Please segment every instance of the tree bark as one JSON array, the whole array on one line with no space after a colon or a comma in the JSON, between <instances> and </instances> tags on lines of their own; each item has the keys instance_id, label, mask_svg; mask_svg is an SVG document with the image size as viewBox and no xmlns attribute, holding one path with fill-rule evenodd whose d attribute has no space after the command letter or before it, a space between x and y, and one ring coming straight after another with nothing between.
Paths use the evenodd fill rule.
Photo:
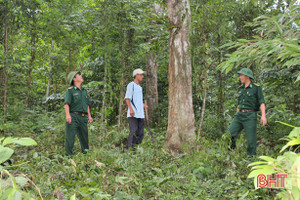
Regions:
<instances>
[{"instance_id":1,"label":"tree bark","mask_svg":"<svg viewBox=\"0 0 300 200\"><path fill-rule=\"evenodd\" d=\"M158 105L158 94L157 81L157 77L158 65L156 52L148 52L146 56L146 69L147 73L146 82L146 99L148 103L148 119L151 125L155 125L158 121L158 116L155 112L155 109ZM155 3L154 5L153 12L157 14L161 11L161 7L160 5ZM156 21L151 21L150 24L158 24L158 22ZM151 42L152 37L151 38L151 32L150 35L147 40Z\"/></svg>"},{"instance_id":2,"label":"tree bark","mask_svg":"<svg viewBox=\"0 0 300 200\"><path fill-rule=\"evenodd\" d=\"M202 106L201 116L198 129L198 138L200 138L203 122L205 113L206 105L207 89L207 73L208 67L206 66L204 70L204 94Z\"/></svg>"},{"instance_id":3,"label":"tree bark","mask_svg":"<svg viewBox=\"0 0 300 200\"><path fill-rule=\"evenodd\" d=\"M225 131L225 125L224 127L225 123L224 111L224 107L223 90L223 81L222 74L221 70L218 70L219 88L219 107L218 111L219 113L219 117L221 117L221 132L224 133ZM221 62L221 51L219 51L218 58L218 64L222 63ZM221 44L220 39L220 35L218 35L218 46L220 47Z\"/></svg>"},{"instance_id":4,"label":"tree bark","mask_svg":"<svg viewBox=\"0 0 300 200\"><path fill-rule=\"evenodd\" d=\"M155 108L157 107L158 103L158 97L157 78L157 65L158 67L157 61L157 57L154 53L151 52L147 53L146 68L147 73L146 82L146 98L148 102L148 114L149 120L153 126L156 122L157 124L157 116L155 113Z\"/></svg>"},{"instance_id":5,"label":"tree bark","mask_svg":"<svg viewBox=\"0 0 300 200\"><path fill-rule=\"evenodd\" d=\"M32 32L31 49L31 58L29 62L29 67L27 83L27 91L25 103L25 107L28 108L29 104L30 91L31 87L31 78L33 67L33 63L35 59L36 45L36 40L37 34L35 29L33 33ZM35 23L36 25L36 22Z\"/></svg>"},{"instance_id":6,"label":"tree bark","mask_svg":"<svg viewBox=\"0 0 300 200\"><path fill-rule=\"evenodd\" d=\"M223 81L222 74L221 70L218 71L219 77L219 115L221 118L222 123L221 124L221 131L223 132L225 131L224 122L225 124L224 111L224 106L223 91Z\"/></svg>"},{"instance_id":7,"label":"tree bark","mask_svg":"<svg viewBox=\"0 0 300 200\"><path fill-rule=\"evenodd\" d=\"M0 95L3 96L4 96L3 93L3 89L2 91L3 85L3 78L4 68L2 67L0 67ZM0 103L2 104L3 103L3 99L1 97L0 99Z\"/></svg>"},{"instance_id":8,"label":"tree bark","mask_svg":"<svg viewBox=\"0 0 300 200\"><path fill-rule=\"evenodd\" d=\"M118 125L118 132L121 133L122 125L122 107L124 99L124 69L125 63L123 58L122 60L121 76L120 95L119 104L119 108Z\"/></svg>"},{"instance_id":9,"label":"tree bark","mask_svg":"<svg viewBox=\"0 0 300 200\"><path fill-rule=\"evenodd\" d=\"M8 45L8 28L9 24L8 7L8 0L6 0L5 3L5 33L4 50L5 63L4 66L4 97L3 101L4 109L4 124L6 124L7 116L7 102L8 84L8 72L7 67L8 69L7 63Z\"/></svg>"},{"instance_id":10,"label":"tree bark","mask_svg":"<svg viewBox=\"0 0 300 200\"><path fill-rule=\"evenodd\" d=\"M119 27L120 41L119 46L121 54L121 74L120 91L120 96L119 101L118 114L119 112L118 119L118 133L121 133L122 125L122 109L124 98L124 77L125 63L124 58L123 41L123 36L124 34L122 24L123 23L121 14L120 13L119 22ZM123 3L121 3L121 9L123 9Z\"/></svg>"},{"instance_id":11,"label":"tree bark","mask_svg":"<svg viewBox=\"0 0 300 200\"><path fill-rule=\"evenodd\" d=\"M101 115L100 126L100 130L104 129L103 128L103 123L104 117L106 110L106 103L105 105L106 97L107 81L107 68L108 63L107 58L108 60L107 55L107 49L106 47L105 58L105 65L104 80L104 86L103 90L102 105ZM107 43L106 46L107 48Z\"/></svg>"},{"instance_id":12,"label":"tree bark","mask_svg":"<svg viewBox=\"0 0 300 200\"><path fill-rule=\"evenodd\" d=\"M168 123L168 127L166 136L165 145L171 153L179 153L183 151L183 144L184 144L195 139L195 122L192 98L192 85L191 81L192 75L191 59L190 54L189 28L190 18L190 9L189 0L184 0L180 1L176 0L167 0L168 15L171 26L169 29L169 100Z\"/></svg>"},{"instance_id":13,"label":"tree bark","mask_svg":"<svg viewBox=\"0 0 300 200\"><path fill-rule=\"evenodd\" d=\"M204 92L202 105L202 109L201 116L198 129L198 138L200 138L202 127L204 119L206 106L207 88L207 81L208 71L207 73L208 68L206 60L206 51L205 47L206 41L205 31L206 25L205 10L203 10L202 15L203 22L202 31L202 38L203 56L203 61L204 71L203 75L204 77Z\"/></svg>"}]
</instances>

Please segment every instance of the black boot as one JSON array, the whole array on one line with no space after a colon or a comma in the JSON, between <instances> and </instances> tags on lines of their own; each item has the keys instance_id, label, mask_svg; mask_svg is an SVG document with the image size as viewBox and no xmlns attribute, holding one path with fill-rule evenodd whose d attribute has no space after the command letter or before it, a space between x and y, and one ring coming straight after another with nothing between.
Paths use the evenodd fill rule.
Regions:
<instances>
[{"instance_id":1,"label":"black boot","mask_svg":"<svg viewBox=\"0 0 300 200\"><path fill-rule=\"evenodd\" d=\"M235 137L231 137L231 145L229 150L234 150L236 148L236 144Z\"/></svg>"}]
</instances>

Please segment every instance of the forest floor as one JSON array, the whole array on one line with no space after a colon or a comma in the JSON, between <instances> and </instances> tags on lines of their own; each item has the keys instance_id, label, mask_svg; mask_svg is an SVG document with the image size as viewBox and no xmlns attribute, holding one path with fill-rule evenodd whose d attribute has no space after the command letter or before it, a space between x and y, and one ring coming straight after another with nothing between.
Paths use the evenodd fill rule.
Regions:
<instances>
[{"instance_id":1,"label":"forest floor","mask_svg":"<svg viewBox=\"0 0 300 200\"><path fill-rule=\"evenodd\" d=\"M64 120L63 115L58 117L50 114L22 121L18 125L12 126L16 133L12 137L33 137L37 142L38 146L24 147L15 147L15 153L10 162L10 174L24 174L34 182L36 187L29 182L23 189L39 199L38 187L44 199L59 199L64 196L67 200L75 195L77 199L273 199L277 191L273 189L261 189L255 190L253 179L246 178L250 172L249 164L254 161L258 161L259 157L248 159L246 153L246 139L242 133L237 142L237 149L233 151L228 151L229 134L223 134L220 138L214 139L202 136L186 154L172 155L164 148L164 142L166 130L154 129L154 138L153 143L145 130L145 137L142 144L134 151L127 151L127 140L128 132L126 128L119 134L116 127L106 127L102 132L96 122L89 125L90 151L85 155L80 152L80 144L76 138L73 158L65 156L64 143ZM282 145L278 144L265 144L259 140L258 147L258 155L266 155L274 157Z\"/></svg>"}]
</instances>

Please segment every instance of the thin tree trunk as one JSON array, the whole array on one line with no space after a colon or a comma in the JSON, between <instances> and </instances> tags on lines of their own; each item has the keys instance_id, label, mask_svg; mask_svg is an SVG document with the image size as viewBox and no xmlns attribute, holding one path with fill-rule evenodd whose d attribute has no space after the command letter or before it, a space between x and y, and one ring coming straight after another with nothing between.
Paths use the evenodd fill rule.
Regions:
<instances>
[{"instance_id":1,"label":"thin tree trunk","mask_svg":"<svg viewBox=\"0 0 300 200\"><path fill-rule=\"evenodd\" d=\"M105 7L105 14L104 12L105 18L105 38L104 36L105 44L105 51L104 58L105 62L104 77L104 86L103 90L101 114L100 125L100 130L104 129L103 128L103 125L104 117L106 110L106 99L107 81L107 77L108 59L108 55L107 38L108 33L107 29L108 25L108 15L106 14L107 8L107 0L106 0L104 5ZM92 45L92 50L93 48L93 43Z\"/></svg>"},{"instance_id":2,"label":"thin tree trunk","mask_svg":"<svg viewBox=\"0 0 300 200\"><path fill-rule=\"evenodd\" d=\"M192 98L192 72L190 52L189 30L190 16L190 6L188 0L184 0L180 1L176 0L167 0L168 15L171 26L169 29L169 100L168 123L168 127L165 141L165 145L171 153L179 153L183 151L183 145L189 142L195 141L195 122Z\"/></svg>"},{"instance_id":3,"label":"thin tree trunk","mask_svg":"<svg viewBox=\"0 0 300 200\"><path fill-rule=\"evenodd\" d=\"M121 55L121 79L119 100L118 113L118 133L121 133L122 125L122 107L124 99L124 77L125 63L124 59L123 42L124 34L122 24L122 16L120 16L119 19L119 25L120 43L119 43ZM121 3L121 10L123 7L123 3Z\"/></svg>"},{"instance_id":4,"label":"thin tree trunk","mask_svg":"<svg viewBox=\"0 0 300 200\"><path fill-rule=\"evenodd\" d=\"M107 58L108 60L107 55L107 44L105 41L106 45L105 60L105 65L104 80L103 96L102 99L102 108L101 115L100 126L100 130L104 129L103 128L103 121L106 110L105 102L106 98L107 81L107 67L108 63Z\"/></svg>"},{"instance_id":5,"label":"thin tree trunk","mask_svg":"<svg viewBox=\"0 0 300 200\"><path fill-rule=\"evenodd\" d=\"M4 97L3 101L4 107L4 124L6 124L7 116L7 102L8 84L8 68L7 63L8 45L8 27L9 23L8 8L8 0L6 0L5 3L6 3L5 8L5 33L4 50L5 63L4 66Z\"/></svg>"},{"instance_id":6,"label":"thin tree trunk","mask_svg":"<svg viewBox=\"0 0 300 200\"><path fill-rule=\"evenodd\" d=\"M53 61L51 56L52 56L50 52L49 65L49 72L48 81L46 93L46 102L47 100L46 107L47 112L48 110L48 98L50 93L50 89L52 78L52 69ZM53 39L51 39L51 52L53 52Z\"/></svg>"},{"instance_id":7,"label":"thin tree trunk","mask_svg":"<svg viewBox=\"0 0 300 200\"><path fill-rule=\"evenodd\" d=\"M72 58L72 50L70 46L69 51L68 59L69 63L69 71L70 73L73 69ZM52 40L51 42L51 48L52 46Z\"/></svg>"},{"instance_id":8,"label":"thin tree trunk","mask_svg":"<svg viewBox=\"0 0 300 200\"><path fill-rule=\"evenodd\" d=\"M202 108L201 116L198 129L198 138L200 138L200 136L202 128L204 118L205 114L206 105L207 87L207 73L208 67L206 63L206 52L204 48L203 55L203 66L205 67L204 72L204 95L203 99ZM202 35L202 47L205 48L206 38L205 34L206 22L205 14L204 9L202 15L203 20Z\"/></svg>"},{"instance_id":9,"label":"thin tree trunk","mask_svg":"<svg viewBox=\"0 0 300 200\"><path fill-rule=\"evenodd\" d=\"M93 59L94 52L95 38L95 34L93 29L92 35L91 48L90 57L90 61L94 60Z\"/></svg>"},{"instance_id":10,"label":"thin tree trunk","mask_svg":"<svg viewBox=\"0 0 300 200\"><path fill-rule=\"evenodd\" d=\"M2 91L3 85L3 77L4 69L2 66L0 69L0 95L3 96L4 96L2 92L4 91ZM0 104L1 102L2 104L3 100L1 97L0 100L1 101Z\"/></svg>"},{"instance_id":11,"label":"thin tree trunk","mask_svg":"<svg viewBox=\"0 0 300 200\"><path fill-rule=\"evenodd\" d=\"M207 88L207 72L208 68L206 65L204 73L204 94L202 106L201 116L198 129L198 138L200 138L200 136L202 128L205 112L206 106Z\"/></svg>"},{"instance_id":12,"label":"thin tree trunk","mask_svg":"<svg viewBox=\"0 0 300 200\"><path fill-rule=\"evenodd\" d=\"M27 91L25 103L25 107L28 108L29 102L30 93L31 85L31 78L33 67L33 63L35 59L35 55L36 49L35 50L36 44L36 33L35 29L33 35L32 33L31 48L31 58L29 63L29 67L27 83Z\"/></svg>"},{"instance_id":13,"label":"thin tree trunk","mask_svg":"<svg viewBox=\"0 0 300 200\"><path fill-rule=\"evenodd\" d=\"M224 122L225 124L224 111L224 106L223 91L223 80L221 70L218 71L219 77L219 115L221 118L221 131L223 132L225 131Z\"/></svg>"},{"instance_id":14,"label":"thin tree trunk","mask_svg":"<svg viewBox=\"0 0 300 200\"><path fill-rule=\"evenodd\" d=\"M118 124L118 131L120 134L122 127L122 107L124 99L124 73L125 63L123 58L122 60L121 76L120 94L119 105L119 109Z\"/></svg>"},{"instance_id":15,"label":"thin tree trunk","mask_svg":"<svg viewBox=\"0 0 300 200\"><path fill-rule=\"evenodd\" d=\"M224 109L224 105L223 88L223 79L221 70L218 70L219 87L219 97L218 95L219 102L218 107L219 117L221 117L221 132L224 133L225 131L225 124ZM221 62L221 51L219 51L218 56L218 64L222 63ZM218 43L218 47L220 47L221 43L220 39L220 35L218 35L218 40L217 38Z\"/></svg>"}]
</instances>

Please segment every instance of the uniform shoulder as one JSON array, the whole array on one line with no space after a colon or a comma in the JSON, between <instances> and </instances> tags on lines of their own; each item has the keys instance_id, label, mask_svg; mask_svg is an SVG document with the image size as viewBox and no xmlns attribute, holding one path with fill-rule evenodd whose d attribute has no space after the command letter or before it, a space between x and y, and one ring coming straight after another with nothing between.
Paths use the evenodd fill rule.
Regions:
<instances>
[{"instance_id":1,"label":"uniform shoulder","mask_svg":"<svg viewBox=\"0 0 300 200\"><path fill-rule=\"evenodd\" d=\"M242 83L238 88L240 88L244 85Z\"/></svg>"},{"instance_id":2,"label":"uniform shoulder","mask_svg":"<svg viewBox=\"0 0 300 200\"><path fill-rule=\"evenodd\" d=\"M73 86L72 86L67 89L69 90L73 89Z\"/></svg>"},{"instance_id":3,"label":"uniform shoulder","mask_svg":"<svg viewBox=\"0 0 300 200\"><path fill-rule=\"evenodd\" d=\"M257 87L261 87L261 85L257 83L253 83L253 85Z\"/></svg>"}]
</instances>

